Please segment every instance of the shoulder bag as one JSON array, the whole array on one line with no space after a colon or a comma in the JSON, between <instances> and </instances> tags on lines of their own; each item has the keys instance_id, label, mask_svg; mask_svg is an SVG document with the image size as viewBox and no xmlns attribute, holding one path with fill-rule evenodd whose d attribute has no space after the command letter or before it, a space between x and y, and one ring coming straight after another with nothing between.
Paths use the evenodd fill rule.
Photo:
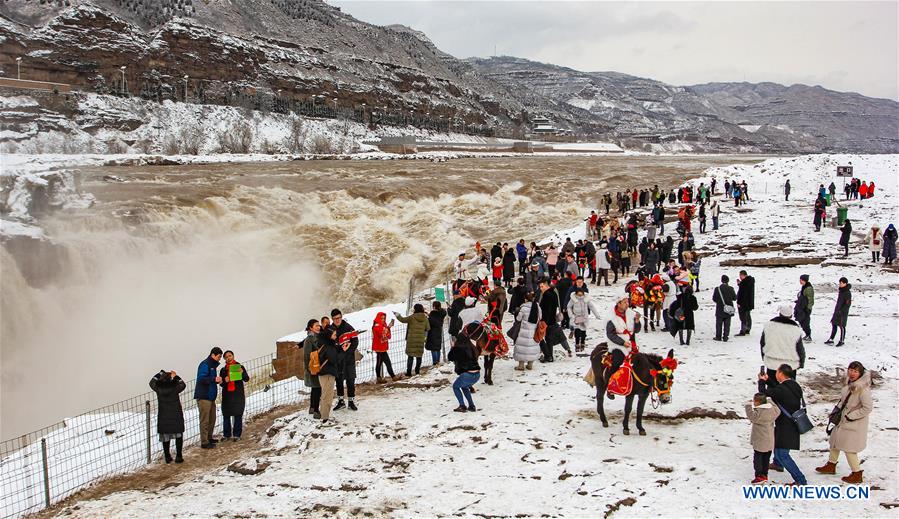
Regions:
<instances>
[{"instance_id":1,"label":"shoulder bag","mask_svg":"<svg viewBox=\"0 0 899 519\"><path fill-rule=\"evenodd\" d=\"M800 435L810 431L814 426L808 416L804 400L804 396L800 397L801 405L799 409L792 413L789 413L785 408L775 401L783 414L792 420L796 426Z\"/></svg>"},{"instance_id":2,"label":"shoulder bag","mask_svg":"<svg viewBox=\"0 0 899 519\"><path fill-rule=\"evenodd\" d=\"M851 390L841 405L834 406L828 417L828 423L826 432L829 436L832 432L840 422L842 418L842 414L844 409L848 402L848 400L851 395Z\"/></svg>"},{"instance_id":3,"label":"shoulder bag","mask_svg":"<svg viewBox=\"0 0 899 519\"><path fill-rule=\"evenodd\" d=\"M720 290L720 286L715 289L718 293L719 299L723 305L722 309L725 314L732 316L735 314L735 309L733 305L729 305L724 303L723 295Z\"/></svg>"}]
</instances>

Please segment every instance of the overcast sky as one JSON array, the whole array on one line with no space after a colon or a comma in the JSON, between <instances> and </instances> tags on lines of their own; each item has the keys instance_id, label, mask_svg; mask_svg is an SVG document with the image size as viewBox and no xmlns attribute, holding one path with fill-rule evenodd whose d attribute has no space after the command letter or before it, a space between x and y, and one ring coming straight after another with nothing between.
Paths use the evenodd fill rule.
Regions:
<instances>
[{"instance_id":1,"label":"overcast sky","mask_svg":"<svg viewBox=\"0 0 899 519\"><path fill-rule=\"evenodd\" d=\"M833 90L858 92L868 96L899 99L897 17L897 2L677 2L445 1L328 0L356 18L379 25L399 23L424 32L442 50L460 58L478 56L509 55L566 66L585 71L616 71L682 85L719 81L737 81L817 84Z\"/></svg>"}]
</instances>

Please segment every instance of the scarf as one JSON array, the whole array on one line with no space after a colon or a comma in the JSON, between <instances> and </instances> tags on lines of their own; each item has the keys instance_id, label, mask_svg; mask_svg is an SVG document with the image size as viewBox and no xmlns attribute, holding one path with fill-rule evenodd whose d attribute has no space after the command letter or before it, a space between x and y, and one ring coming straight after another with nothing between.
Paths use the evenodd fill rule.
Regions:
<instances>
[{"instance_id":1,"label":"scarf","mask_svg":"<svg viewBox=\"0 0 899 519\"><path fill-rule=\"evenodd\" d=\"M629 338L631 345L632 352L637 350L636 340L629 329L628 330L627 324L626 311L622 312L618 310L617 303L614 308L614 312L616 316L620 317L624 323L624 327L623 333Z\"/></svg>"},{"instance_id":2,"label":"scarf","mask_svg":"<svg viewBox=\"0 0 899 519\"><path fill-rule=\"evenodd\" d=\"M230 392L234 392L236 387L236 383L232 380L227 383L226 391ZM237 363L236 361L232 360L226 362L226 374L230 375L230 366Z\"/></svg>"}]
</instances>

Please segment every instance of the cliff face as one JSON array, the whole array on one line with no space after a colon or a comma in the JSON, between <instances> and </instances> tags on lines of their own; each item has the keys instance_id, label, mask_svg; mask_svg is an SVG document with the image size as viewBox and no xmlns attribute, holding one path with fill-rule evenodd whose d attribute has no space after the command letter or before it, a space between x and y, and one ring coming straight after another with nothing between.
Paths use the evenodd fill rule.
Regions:
<instances>
[{"instance_id":1,"label":"cliff face","mask_svg":"<svg viewBox=\"0 0 899 519\"><path fill-rule=\"evenodd\" d=\"M370 107L463 119L469 124L507 125L509 113L520 114L522 107L510 102L503 89L473 73L470 66L438 51L431 43L405 28L384 28L360 22L317 0L237 2L213 0L182 8L190 17L170 17L153 26L158 17L147 16L139 6L165 4L168 0L73 2L71 7L49 7L37 13L34 7L38 2L10 0L0 5L0 11L6 18L0 24L0 66L5 75L15 75L15 57L23 56L23 78L84 85L98 92L119 92L122 88L120 66L126 65L125 79L129 93L178 98L183 95L185 74L191 95L199 91L208 96L222 95L230 87L246 92L282 90L282 97L308 101L315 95L324 95L330 105L336 97L340 107ZM119 4L135 6L131 11Z\"/></svg>"},{"instance_id":2,"label":"cliff face","mask_svg":"<svg viewBox=\"0 0 899 519\"><path fill-rule=\"evenodd\" d=\"M537 102L533 93L539 93L548 100L547 108L558 112L574 126L582 125L584 121L596 121L596 129L607 138L639 138L661 142L673 140L698 143L706 147L747 145L771 151L799 152L838 151L859 151L879 153L895 153L899 148L899 103L802 85L785 86L773 84L723 83L682 87L613 72L586 72L510 57L468 60L481 74L505 86L512 92L524 92L522 102Z\"/></svg>"},{"instance_id":3,"label":"cliff face","mask_svg":"<svg viewBox=\"0 0 899 519\"><path fill-rule=\"evenodd\" d=\"M286 100L335 104L346 110L386 111L395 117L412 114L455 121L480 131L490 128L509 136L525 132L533 115L549 115L556 125L580 135L614 141L629 147L697 151L811 152L823 151L894 152L899 148L899 103L803 86L716 84L682 87L612 72L587 72L510 57L459 60L441 51L423 34L403 26L377 26L361 22L318 0L5 0L0 6L0 74L15 76L15 57L23 57L22 78L69 83L101 93L127 92L150 99L183 99L185 92L210 102L261 93Z\"/></svg>"},{"instance_id":4,"label":"cliff face","mask_svg":"<svg viewBox=\"0 0 899 519\"><path fill-rule=\"evenodd\" d=\"M711 83L687 88L726 109L723 114L729 121L744 125L756 125L782 127L792 134L808 134L815 146L824 151L861 150L881 153L895 153L899 148L899 103L885 99L870 98L854 93L841 93L825 89L819 86L793 85L789 87L772 83Z\"/></svg>"}]
</instances>

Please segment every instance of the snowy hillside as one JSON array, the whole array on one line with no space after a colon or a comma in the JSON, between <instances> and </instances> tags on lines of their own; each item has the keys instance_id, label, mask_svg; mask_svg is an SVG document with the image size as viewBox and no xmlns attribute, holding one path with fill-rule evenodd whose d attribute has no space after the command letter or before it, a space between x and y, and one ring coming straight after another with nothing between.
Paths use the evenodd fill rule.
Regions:
<instances>
[{"instance_id":1,"label":"snowy hillside","mask_svg":"<svg viewBox=\"0 0 899 519\"><path fill-rule=\"evenodd\" d=\"M697 247L704 255L696 332L691 346L681 346L665 332L640 333L641 350L662 353L673 347L680 362L673 387L673 404L647 409L647 437L621 435L622 399L605 402L611 426L604 430L597 417L593 390L581 378L589 365L584 357L565 358L524 372L512 371L513 361L497 361L494 386L478 385L475 400L480 412L457 414L449 385L455 376L447 365L408 382L376 390L359 400L359 412L337 411L337 426L321 427L300 407L297 413L279 419L259 440L258 452L240 463L252 470L219 469L191 474L191 463L217 456L227 461L228 444L212 452L189 451L182 473L143 489L106 494L100 485L91 500L70 503L61 513L82 516L143 517L153 515L294 517L324 514L337 517L492 516L642 517L664 515L696 516L883 517L899 502L899 486L894 475L897 464L897 330L899 299L897 271L872 264L867 248L856 236L849 259L837 258L838 231L829 227L816 234L811 226L811 205L817 185L834 179L835 165L852 161L857 176L879 185L875 198L846 204L859 233L875 222L883 228L897 216L899 156L817 156L770 160L760 165L709 169L701 181L730 178L747 181L752 202L736 210L722 198L721 230L696 236ZM868 501L745 501L739 491L752 477L752 452L743 407L755 391L755 375L760 363L758 341L765 322L775 315L777 305L793 303L801 273L809 273L817 291L812 319L814 342L807 344L808 359L799 376L816 429L802 437L802 451L792 454L811 484L840 484L839 477L817 475L813 468L826 462L827 440L823 426L839 392L841 369L856 359L878 374L867 448L860 456L871 495ZM753 334L713 343L712 288L723 272L733 279L742 267L757 279ZM845 348L824 345L838 277L847 276L854 290ZM622 293L622 281L611 287L590 287L592 301L605 312ZM602 321L590 319L588 344L600 342ZM755 267L762 259L807 263L799 266ZM780 187L787 176L794 187L790 202L783 203ZM790 476L771 472L773 483L786 483ZM556 235L578 237L582 225ZM842 458L837 474L849 474Z\"/></svg>"}]
</instances>

